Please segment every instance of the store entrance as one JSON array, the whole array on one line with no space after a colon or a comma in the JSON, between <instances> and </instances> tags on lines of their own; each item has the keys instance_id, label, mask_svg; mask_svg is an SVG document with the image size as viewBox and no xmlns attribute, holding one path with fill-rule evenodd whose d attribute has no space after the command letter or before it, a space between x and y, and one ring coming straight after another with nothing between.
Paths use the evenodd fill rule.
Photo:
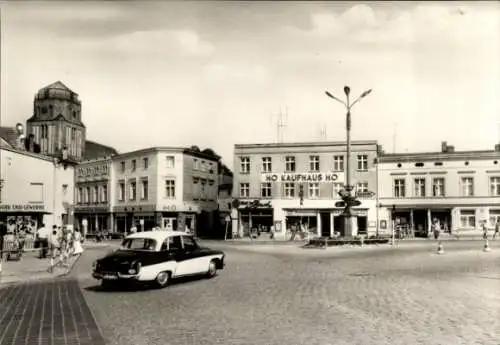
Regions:
<instances>
[{"instance_id":1,"label":"store entrance","mask_svg":"<svg viewBox=\"0 0 500 345\"><path fill-rule=\"evenodd\" d=\"M331 235L331 216L330 212L322 212L320 213L321 225L321 236L324 237L330 237Z\"/></svg>"}]
</instances>

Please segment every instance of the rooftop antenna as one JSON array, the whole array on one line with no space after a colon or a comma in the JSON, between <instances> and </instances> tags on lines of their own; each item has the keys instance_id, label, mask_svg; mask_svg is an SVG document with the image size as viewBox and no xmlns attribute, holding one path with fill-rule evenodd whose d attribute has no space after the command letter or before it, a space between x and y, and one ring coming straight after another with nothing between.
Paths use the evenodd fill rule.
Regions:
<instances>
[{"instance_id":1,"label":"rooftop antenna","mask_svg":"<svg viewBox=\"0 0 500 345\"><path fill-rule=\"evenodd\" d=\"M396 147L397 131L398 125L397 123L393 123L394 128L393 131L393 153L396 153Z\"/></svg>"},{"instance_id":2,"label":"rooftop antenna","mask_svg":"<svg viewBox=\"0 0 500 345\"><path fill-rule=\"evenodd\" d=\"M324 124L320 126L319 132L320 140L325 141L327 140L327 133L326 126Z\"/></svg>"},{"instance_id":3,"label":"rooftop antenna","mask_svg":"<svg viewBox=\"0 0 500 345\"><path fill-rule=\"evenodd\" d=\"M277 115L276 129L277 131L277 140L278 144L283 142L284 134L284 129L287 125L288 116L287 111L287 107L285 113L283 113L281 109L280 107L280 111Z\"/></svg>"}]
</instances>

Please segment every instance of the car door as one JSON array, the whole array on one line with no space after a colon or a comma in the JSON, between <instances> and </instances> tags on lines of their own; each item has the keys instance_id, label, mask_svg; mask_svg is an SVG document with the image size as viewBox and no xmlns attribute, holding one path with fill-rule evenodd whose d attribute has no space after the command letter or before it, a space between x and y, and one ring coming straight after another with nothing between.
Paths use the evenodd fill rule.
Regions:
<instances>
[{"instance_id":1,"label":"car door","mask_svg":"<svg viewBox=\"0 0 500 345\"><path fill-rule=\"evenodd\" d=\"M169 237L168 252L175 258L177 265L176 269L173 276L181 276L189 274L188 263L186 253L182 245L182 241L180 235Z\"/></svg>"},{"instance_id":2,"label":"car door","mask_svg":"<svg viewBox=\"0 0 500 345\"><path fill-rule=\"evenodd\" d=\"M185 258L188 274L197 274L205 272L208 270L208 264L207 257L201 256L200 249L195 240L191 236L181 235L182 239L184 250L186 256Z\"/></svg>"}]
</instances>

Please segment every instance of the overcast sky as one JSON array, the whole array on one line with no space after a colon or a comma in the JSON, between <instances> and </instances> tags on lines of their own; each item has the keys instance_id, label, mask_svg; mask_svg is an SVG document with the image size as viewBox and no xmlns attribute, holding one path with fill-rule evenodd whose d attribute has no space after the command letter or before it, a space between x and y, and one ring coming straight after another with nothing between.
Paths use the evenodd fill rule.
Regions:
<instances>
[{"instance_id":1,"label":"overcast sky","mask_svg":"<svg viewBox=\"0 0 500 345\"><path fill-rule=\"evenodd\" d=\"M383 3L199 2L30 2L2 3L1 125L12 125L31 116L33 96L38 89L59 79L81 96L88 139L112 146L122 152L152 146L196 144L202 148L211 147L231 166L234 143L276 142L276 114L288 108L288 118L284 136L285 141L321 140L320 129L324 125L329 140L345 140L343 106L324 96L325 89L342 98L343 85L350 85L354 96L371 87L374 91L353 109L353 138L378 140L386 151L392 152L394 127L397 122L396 151L418 151L439 150L441 141L446 140L458 149L491 149L500 139L500 9L498 3Z\"/></svg>"}]
</instances>

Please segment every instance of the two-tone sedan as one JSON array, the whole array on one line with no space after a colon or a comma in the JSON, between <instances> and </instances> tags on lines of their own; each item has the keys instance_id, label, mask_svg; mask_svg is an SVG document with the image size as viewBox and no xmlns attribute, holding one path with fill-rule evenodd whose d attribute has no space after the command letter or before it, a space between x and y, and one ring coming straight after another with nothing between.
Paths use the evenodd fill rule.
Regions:
<instances>
[{"instance_id":1,"label":"two-tone sedan","mask_svg":"<svg viewBox=\"0 0 500 345\"><path fill-rule=\"evenodd\" d=\"M151 283L161 288L167 286L172 278L203 274L210 278L215 276L218 270L224 269L225 254L221 251L200 247L192 236L184 232L174 231L149 231L136 233L130 235L124 239L119 249L94 262L91 275L96 279L101 280L102 286L109 286L120 281L131 281Z\"/></svg>"}]
</instances>

